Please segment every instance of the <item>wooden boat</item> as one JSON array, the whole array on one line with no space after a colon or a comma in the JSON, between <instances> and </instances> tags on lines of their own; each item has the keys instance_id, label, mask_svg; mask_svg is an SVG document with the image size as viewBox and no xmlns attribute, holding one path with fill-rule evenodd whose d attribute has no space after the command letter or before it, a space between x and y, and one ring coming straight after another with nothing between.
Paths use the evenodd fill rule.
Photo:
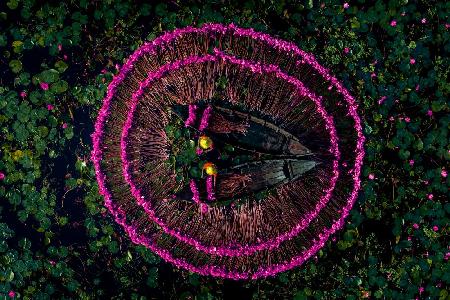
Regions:
<instances>
[{"instance_id":1,"label":"wooden boat","mask_svg":"<svg viewBox=\"0 0 450 300\"><path fill-rule=\"evenodd\" d=\"M269 160L254 161L234 166L220 172L217 176L216 194L219 201L222 198L233 198L247 194L254 194L265 190L269 190L279 185L287 183L296 180L306 173L314 168L320 163L313 160L295 159L267 159Z\"/></svg>"},{"instance_id":2,"label":"wooden boat","mask_svg":"<svg viewBox=\"0 0 450 300\"><path fill-rule=\"evenodd\" d=\"M236 110L215 105L213 104L211 118L209 126L205 129L205 133L213 139L217 143L230 144L238 148L253 152L278 156L304 156L313 155L312 151L302 144L299 139L280 127L270 122L247 113ZM188 110L187 106L178 106L173 108L173 112L185 120L188 116ZM198 127L198 123L204 110L204 107L198 110L197 122L194 128ZM227 128L227 130L222 129Z\"/></svg>"}]
</instances>

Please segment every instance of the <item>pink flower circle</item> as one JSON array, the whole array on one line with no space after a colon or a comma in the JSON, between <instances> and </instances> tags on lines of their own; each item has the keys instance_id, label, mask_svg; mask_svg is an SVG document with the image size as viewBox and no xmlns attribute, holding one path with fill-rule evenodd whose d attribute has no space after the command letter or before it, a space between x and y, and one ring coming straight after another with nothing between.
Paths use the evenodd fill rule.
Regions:
<instances>
[{"instance_id":1,"label":"pink flower circle","mask_svg":"<svg viewBox=\"0 0 450 300\"><path fill-rule=\"evenodd\" d=\"M374 174L372 173L371 172L368 176L369 179L372 180L375 178Z\"/></svg>"},{"instance_id":2,"label":"pink flower circle","mask_svg":"<svg viewBox=\"0 0 450 300\"><path fill-rule=\"evenodd\" d=\"M409 160L409 165L412 166L414 165L415 161L413 160Z\"/></svg>"},{"instance_id":3,"label":"pink flower circle","mask_svg":"<svg viewBox=\"0 0 450 300\"><path fill-rule=\"evenodd\" d=\"M68 127L67 123L63 123L62 126L63 129L66 129Z\"/></svg>"},{"instance_id":4,"label":"pink flower circle","mask_svg":"<svg viewBox=\"0 0 450 300\"><path fill-rule=\"evenodd\" d=\"M2 172L0 172L0 180L4 180L5 176L6 177L4 173Z\"/></svg>"},{"instance_id":5,"label":"pink flower circle","mask_svg":"<svg viewBox=\"0 0 450 300\"><path fill-rule=\"evenodd\" d=\"M445 178L446 178L448 174L446 170L444 169L442 169L441 172L441 176Z\"/></svg>"},{"instance_id":6,"label":"pink flower circle","mask_svg":"<svg viewBox=\"0 0 450 300\"><path fill-rule=\"evenodd\" d=\"M419 229L419 225L416 223L414 224L413 225L414 230L415 229Z\"/></svg>"},{"instance_id":7,"label":"pink flower circle","mask_svg":"<svg viewBox=\"0 0 450 300\"><path fill-rule=\"evenodd\" d=\"M343 5L343 7L344 9L348 9L349 7L349 3L345 2Z\"/></svg>"},{"instance_id":8,"label":"pink flower circle","mask_svg":"<svg viewBox=\"0 0 450 300\"><path fill-rule=\"evenodd\" d=\"M144 245L166 260L182 268L204 275L209 275L235 279L267 277L299 265L315 254L325 243L329 236L344 225L344 220L357 196L360 183L359 178L364 152L363 146L364 138L353 100L335 78L328 75L326 69L316 64L313 58L307 55L302 55L303 57L299 64L305 63L313 65L323 75L331 78L330 80L339 92L343 93L345 99L352 109L348 111L355 120L355 128L358 134L357 157L355 161L355 167L351 170L356 184L339 220L321 234L318 241L311 248L290 260L268 267L262 267L252 272L244 272L228 270L220 266L212 265L197 266L186 259L173 256L170 252L154 243L151 238L140 235L134 224L129 224L125 218L123 210L112 201L112 195L104 185L105 177L99 166L103 151L100 146L103 132L103 126L109 113L109 104L116 88L123 80L127 72L132 69L133 63L138 57L164 42L173 40L182 33L189 32L208 32L212 29L219 32L232 31L238 36L245 35L256 39L265 40L278 47L301 52L293 46L260 33L245 29L237 29L232 25L225 27L219 24L208 24L202 29L190 28L175 31L169 35L167 34L153 42L147 48L139 49L121 69L119 74L108 88L108 93L96 123L96 130L93 136L94 150L92 154L100 191L105 198L105 204L112 213L118 224L122 225L128 235L134 243Z\"/></svg>"},{"instance_id":9,"label":"pink flower circle","mask_svg":"<svg viewBox=\"0 0 450 300\"><path fill-rule=\"evenodd\" d=\"M22 91L20 94L21 97L24 98L28 95L27 94L25 91Z\"/></svg>"},{"instance_id":10,"label":"pink flower circle","mask_svg":"<svg viewBox=\"0 0 450 300\"><path fill-rule=\"evenodd\" d=\"M344 53L347 54L351 51L350 50L349 47L345 47L344 49Z\"/></svg>"},{"instance_id":11,"label":"pink flower circle","mask_svg":"<svg viewBox=\"0 0 450 300\"><path fill-rule=\"evenodd\" d=\"M397 22L395 19L390 22L390 26L393 27L397 26Z\"/></svg>"},{"instance_id":12,"label":"pink flower circle","mask_svg":"<svg viewBox=\"0 0 450 300\"><path fill-rule=\"evenodd\" d=\"M436 226L433 226L433 231L437 232L439 230L438 226L434 225Z\"/></svg>"},{"instance_id":13,"label":"pink flower circle","mask_svg":"<svg viewBox=\"0 0 450 300\"><path fill-rule=\"evenodd\" d=\"M427 198L430 200L432 200L434 196L433 197L433 193L432 195L431 193L427 195Z\"/></svg>"},{"instance_id":14,"label":"pink flower circle","mask_svg":"<svg viewBox=\"0 0 450 300\"><path fill-rule=\"evenodd\" d=\"M11 290L12 291L9 291L8 295L10 298L14 298L16 294L15 291Z\"/></svg>"},{"instance_id":15,"label":"pink flower circle","mask_svg":"<svg viewBox=\"0 0 450 300\"><path fill-rule=\"evenodd\" d=\"M47 104L47 110L48 110L50 111L54 109L54 106L51 104Z\"/></svg>"},{"instance_id":16,"label":"pink flower circle","mask_svg":"<svg viewBox=\"0 0 450 300\"><path fill-rule=\"evenodd\" d=\"M416 60L414 58L410 58L410 64L412 64L412 65L416 63Z\"/></svg>"},{"instance_id":17,"label":"pink flower circle","mask_svg":"<svg viewBox=\"0 0 450 300\"><path fill-rule=\"evenodd\" d=\"M427 115L431 117L433 114L432 110L428 110L427 113Z\"/></svg>"}]
</instances>

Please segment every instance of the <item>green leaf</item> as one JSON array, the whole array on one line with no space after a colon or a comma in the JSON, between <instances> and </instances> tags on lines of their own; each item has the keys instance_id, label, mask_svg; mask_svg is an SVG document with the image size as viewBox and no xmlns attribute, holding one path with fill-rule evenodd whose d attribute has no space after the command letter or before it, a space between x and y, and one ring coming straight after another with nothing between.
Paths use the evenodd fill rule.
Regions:
<instances>
[{"instance_id":1,"label":"green leaf","mask_svg":"<svg viewBox=\"0 0 450 300\"><path fill-rule=\"evenodd\" d=\"M414 146L415 148L420 151L421 150L423 150L423 145L424 147L422 140L419 138L415 141Z\"/></svg>"},{"instance_id":2,"label":"green leaf","mask_svg":"<svg viewBox=\"0 0 450 300\"><path fill-rule=\"evenodd\" d=\"M9 275L8 273L6 279L8 279L6 280L10 282L14 280L15 274L13 271L9 271Z\"/></svg>"},{"instance_id":3,"label":"green leaf","mask_svg":"<svg viewBox=\"0 0 450 300\"><path fill-rule=\"evenodd\" d=\"M143 16L148 16L150 15L151 7L149 4L145 3L146 4L141 5L140 10L140 14Z\"/></svg>"},{"instance_id":4,"label":"green leaf","mask_svg":"<svg viewBox=\"0 0 450 300\"><path fill-rule=\"evenodd\" d=\"M353 18L351 21L351 28L356 29L356 28L360 28L360 23L357 18Z\"/></svg>"},{"instance_id":5,"label":"green leaf","mask_svg":"<svg viewBox=\"0 0 450 300\"><path fill-rule=\"evenodd\" d=\"M40 73L39 77L42 82L51 83L53 83L59 80L59 73L57 70L53 69L48 69L50 70L46 70Z\"/></svg>"},{"instance_id":6,"label":"green leaf","mask_svg":"<svg viewBox=\"0 0 450 300\"><path fill-rule=\"evenodd\" d=\"M196 286L200 285L199 277L198 274L197 274L194 273L189 275L189 281L191 285Z\"/></svg>"},{"instance_id":7,"label":"green leaf","mask_svg":"<svg viewBox=\"0 0 450 300\"><path fill-rule=\"evenodd\" d=\"M69 86L67 82L63 80L61 80L55 83L51 86L51 91L56 92L54 93L60 94L66 92L68 90Z\"/></svg>"},{"instance_id":8,"label":"green leaf","mask_svg":"<svg viewBox=\"0 0 450 300\"><path fill-rule=\"evenodd\" d=\"M19 73L22 69L22 65L21 61L17 60L11 60L9 64L10 69L11 67L12 72L17 73Z\"/></svg>"},{"instance_id":9,"label":"green leaf","mask_svg":"<svg viewBox=\"0 0 450 300\"><path fill-rule=\"evenodd\" d=\"M293 300L306 300L308 299L307 296L303 290L301 291L296 292L293 298Z\"/></svg>"},{"instance_id":10,"label":"green leaf","mask_svg":"<svg viewBox=\"0 0 450 300\"><path fill-rule=\"evenodd\" d=\"M167 5L164 3L158 3L160 4L156 5L155 10L156 15L161 17L167 15L168 11L167 10Z\"/></svg>"},{"instance_id":11,"label":"green leaf","mask_svg":"<svg viewBox=\"0 0 450 300\"><path fill-rule=\"evenodd\" d=\"M68 139L72 139L74 135L73 128L69 126L70 127L68 127L65 129L64 130L65 137Z\"/></svg>"},{"instance_id":12,"label":"green leaf","mask_svg":"<svg viewBox=\"0 0 450 300\"><path fill-rule=\"evenodd\" d=\"M432 101L432 105L431 105L433 113L434 112L438 112L442 110L443 110L446 105L445 101L441 100L436 100L438 101Z\"/></svg>"},{"instance_id":13,"label":"green leaf","mask_svg":"<svg viewBox=\"0 0 450 300\"><path fill-rule=\"evenodd\" d=\"M399 152L399 154L398 154L401 159L405 159L404 160L409 158L410 156L410 151L401 149Z\"/></svg>"},{"instance_id":14,"label":"green leaf","mask_svg":"<svg viewBox=\"0 0 450 300\"><path fill-rule=\"evenodd\" d=\"M158 273L158 268L156 267L152 267L149 271L148 277L147 278L147 282L146 282L148 286L152 288L156 288L157 287Z\"/></svg>"},{"instance_id":15,"label":"green leaf","mask_svg":"<svg viewBox=\"0 0 450 300\"><path fill-rule=\"evenodd\" d=\"M17 8L19 3L19 0L10 0L5 4L9 7L8 8L13 10Z\"/></svg>"},{"instance_id":16,"label":"green leaf","mask_svg":"<svg viewBox=\"0 0 450 300\"><path fill-rule=\"evenodd\" d=\"M15 41L12 43L13 51L14 53L18 53L22 52L24 43L21 41Z\"/></svg>"},{"instance_id":17,"label":"green leaf","mask_svg":"<svg viewBox=\"0 0 450 300\"><path fill-rule=\"evenodd\" d=\"M64 61L60 60L55 63L55 69L60 73L62 73L67 70L68 66Z\"/></svg>"},{"instance_id":18,"label":"green leaf","mask_svg":"<svg viewBox=\"0 0 450 300\"><path fill-rule=\"evenodd\" d=\"M4 34L0 34L0 47L5 47L7 44L7 39L5 35Z\"/></svg>"},{"instance_id":19,"label":"green leaf","mask_svg":"<svg viewBox=\"0 0 450 300\"><path fill-rule=\"evenodd\" d=\"M119 250L118 243L115 241L111 241L108 245L108 250L112 253L114 254L118 252Z\"/></svg>"}]
</instances>

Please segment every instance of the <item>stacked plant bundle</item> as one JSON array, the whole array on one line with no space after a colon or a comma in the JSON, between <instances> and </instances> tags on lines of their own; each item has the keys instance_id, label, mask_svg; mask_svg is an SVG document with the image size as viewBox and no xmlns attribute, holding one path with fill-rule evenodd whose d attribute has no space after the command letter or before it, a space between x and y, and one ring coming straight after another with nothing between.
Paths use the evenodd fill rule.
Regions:
<instances>
[{"instance_id":1,"label":"stacked plant bundle","mask_svg":"<svg viewBox=\"0 0 450 300\"><path fill-rule=\"evenodd\" d=\"M111 83L96 123L93 158L101 193L105 198L105 204L133 241L147 247L175 265L202 274L235 279L267 277L299 265L316 253L336 230L342 227L358 193L364 139L355 101L337 80L311 56L294 45L248 29L241 29L232 25L206 24L199 28L186 27L164 35L138 49L130 58Z\"/></svg>"}]
</instances>

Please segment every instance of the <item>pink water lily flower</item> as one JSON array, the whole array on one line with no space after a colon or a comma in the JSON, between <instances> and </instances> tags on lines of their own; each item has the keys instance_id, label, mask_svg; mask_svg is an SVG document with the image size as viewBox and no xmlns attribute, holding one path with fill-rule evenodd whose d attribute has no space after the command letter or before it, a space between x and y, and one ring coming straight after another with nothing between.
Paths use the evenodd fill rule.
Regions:
<instances>
[{"instance_id":1,"label":"pink water lily flower","mask_svg":"<svg viewBox=\"0 0 450 300\"><path fill-rule=\"evenodd\" d=\"M386 96L382 96L378 101L378 104L381 105L387 97Z\"/></svg>"},{"instance_id":2,"label":"pink water lily flower","mask_svg":"<svg viewBox=\"0 0 450 300\"><path fill-rule=\"evenodd\" d=\"M48 90L49 86L49 84L45 82L41 82L40 85L40 87L44 90Z\"/></svg>"}]
</instances>

